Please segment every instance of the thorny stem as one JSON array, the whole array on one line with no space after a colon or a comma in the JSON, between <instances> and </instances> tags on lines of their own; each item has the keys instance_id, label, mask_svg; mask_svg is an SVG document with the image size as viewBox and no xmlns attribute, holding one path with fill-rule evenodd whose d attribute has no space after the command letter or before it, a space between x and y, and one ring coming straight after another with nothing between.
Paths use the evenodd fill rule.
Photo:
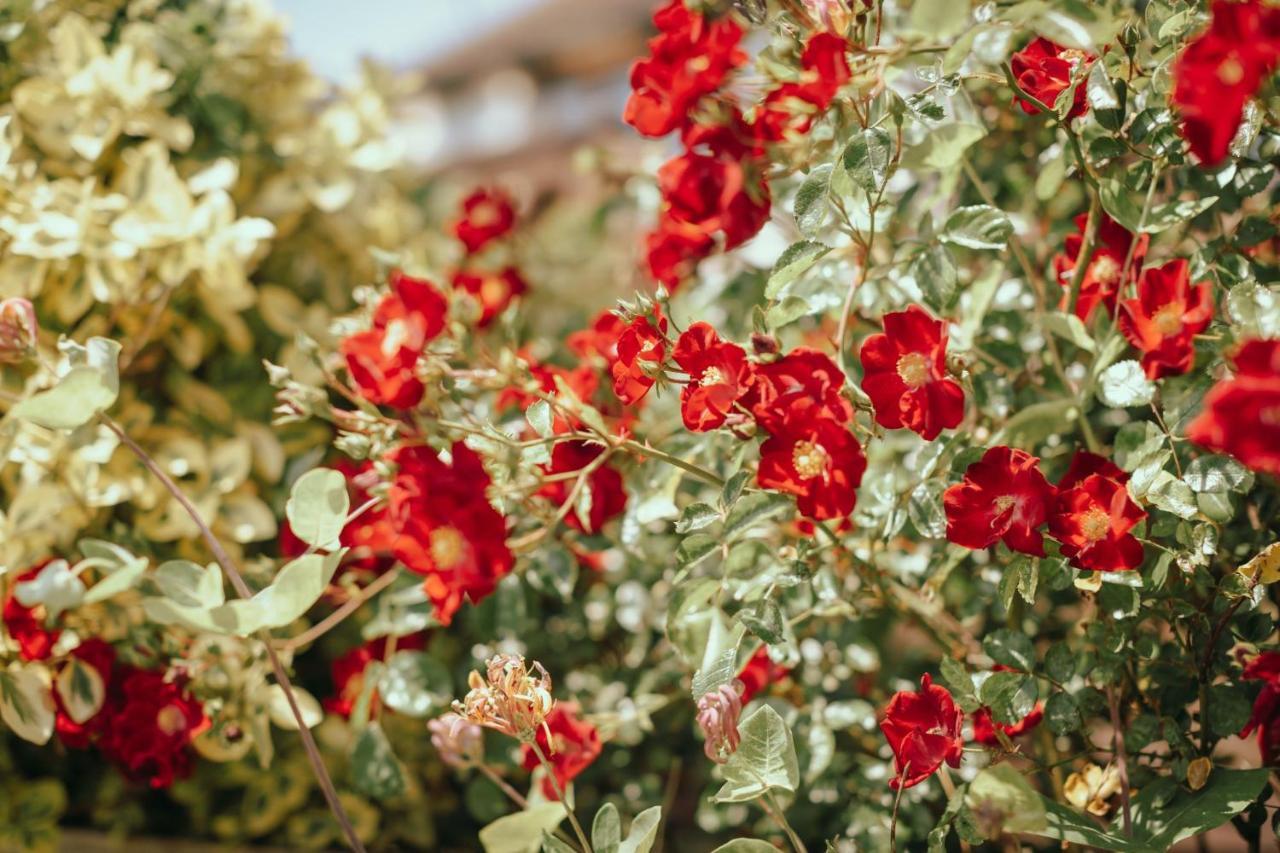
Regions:
<instances>
[{"instance_id":1,"label":"thorny stem","mask_svg":"<svg viewBox=\"0 0 1280 853\"><path fill-rule=\"evenodd\" d=\"M536 736L527 741L532 748L541 766L546 774L566 812L579 842L586 853L593 853L592 848L567 799L553 768L544 755L536 741Z\"/></svg>"},{"instance_id":2,"label":"thorny stem","mask_svg":"<svg viewBox=\"0 0 1280 853\"><path fill-rule=\"evenodd\" d=\"M299 707L294 689L266 630L261 628L257 633L267 652L275 678L285 696L299 731L307 757L319 786L351 849L360 853L365 853L366 848L358 836L342 804L310 730ZM236 592L242 599L251 599L253 594L229 555L196 508L178 486L150 455L131 438L116 421L104 413L99 413L99 418L157 479L181 506L198 528L213 557L227 576Z\"/></svg>"},{"instance_id":3,"label":"thorny stem","mask_svg":"<svg viewBox=\"0 0 1280 853\"><path fill-rule=\"evenodd\" d=\"M1120 717L1118 700L1114 688L1109 687L1107 691L1108 701L1113 732L1113 747L1116 764L1120 779L1120 788L1124 829L1126 836L1131 837L1133 832L1129 787L1129 780L1127 770L1127 759Z\"/></svg>"}]
</instances>

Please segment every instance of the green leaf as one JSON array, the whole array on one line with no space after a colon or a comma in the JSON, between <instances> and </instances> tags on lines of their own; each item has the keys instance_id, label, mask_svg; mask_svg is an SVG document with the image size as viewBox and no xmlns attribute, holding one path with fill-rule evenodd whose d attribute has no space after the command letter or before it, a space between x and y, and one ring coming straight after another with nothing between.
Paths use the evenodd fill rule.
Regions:
<instances>
[{"instance_id":1,"label":"green leaf","mask_svg":"<svg viewBox=\"0 0 1280 853\"><path fill-rule=\"evenodd\" d=\"M805 179L797 191L793 205L793 211L798 230L806 237L812 237L819 231L828 214L828 193L833 167L827 163L814 168Z\"/></svg>"},{"instance_id":2,"label":"green leaf","mask_svg":"<svg viewBox=\"0 0 1280 853\"><path fill-rule=\"evenodd\" d=\"M338 537L345 525L349 508L349 496L345 477L338 471L325 468L317 468L303 474L293 485L285 510L292 530L300 539L314 547L332 551L337 545Z\"/></svg>"},{"instance_id":3,"label":"green leaf","mask_svg":"<svg viewBox=\"0 0 1280 853\"><path fill-rule=\"evenodd\" d=\"M927 538L942 539L946 533L946 517L942 497L947 485L942 480L933 479L922 482L911 492L908 505L908 515L912 524L921 535Z\"/></svg>"},{"instance_id":4,"label":"green leaf","mask_svg":"<svg viewBox=\"0 0 1280 853\"><path fill-rule=\"evenodd\" d=\"M974 249L991 249L1000 250L1005 248L1013 231L1013 225L1007 214L1003 211L987 205L973 205L959 208L952 212L947 219L940 236L943 241Z\"/></svg>"},{"instance_id":5,"label":"green leaf","mask_svg":"<svg viewBox=\"0 0 1280 853\"><path fill-rule=\"evenodd\" d=\"M1142 213L1141 208L1135 201L1129 189L1119 179L1112 179L1101 182L1099 197L1105 212L1131 232L1138 232Z\"/></svg>"},{"instance_id":6,"label":"green leaf","mask_svg":"<svg viewBox=\"0 0 1280 853\"><path fill-rule=\"evenodd\" d=\"M1070 680L1075 673L1076 667L1076 661L1075 654L1065 642L1059 642L1051 646L1045 654L1044 671L1050 678L1059 683L1064 683Z\"/></svg>"},{"instance_id":7,"label":"green leaf","mask_svg":"<svg viewBox=\"0 0 1280 853\"><path fill-rule=\"evenodd\" d=\"M43 604L48 619L56 619L63 611L80 605L84 600L86 588L83 582L73 573L65 560L53 560L44 566L35 578L15 584L13 596L21 605L28 608Z\"/></svg>"},{"instance_id":8,"label":"green leaf","mask_svg":"<svg viewBox=\"0 0 1280 853\"><path fill-rule=\"evenodd\" d=\"M1118 131L1123 123L1123 104L1120 97L1106 72L1105 62L1095 62L1090 69L1086 84L1089 105L1100 124L1112 131Z\"/></svg>"},{"instance_id":9,"label":"green leaf","mask_svg":"<svg viewBox=\"0 0 1280 853\"><path fill-rule=\"evenodd\" d=\"M1096 352L1096 343L1079 317L1074 314L1067 314L1060 312L1047 312L1044 317L1042 323L1044 329L1090 353Z\"/></svg>"},{"instance_id":10,"label":"green leaf","mask_svg":"<svg viewBox=\"0 0 1280 853\"><path fill-rule=\"evenodd\" d=\"M1090 846L1112 851L1123 850L1136 851L1142 849L1135 846L1132 841L1103 831L1087 816L1040 794L1046 821L1044 829L1027 833L1061 842Z\"/></svg>"},{"instance_id":11,"label":"green leaf","mask_svg":"<svg viewBox=\"0 0 1280 853\"><path fill-rule=\"evenodd\" d=\"M722 534L722 542L758 523L774 516L790 508L793 504L792 499L786 495L774 492L753 492L740 499L730 512L726 520Z\"/></svg>"},{"instance_id":12,"label":"green leaf","mask_svg":"<svg viewBox=\"0 0 1280 853\"><path fill-rule=\"evenodd\" d=\"M1104 371L1099 378L1098 397L1104 405L1113 408L1123 408L1148 405L1154 397L1155 386L1146 376L1140 364L1135 360L1126 360L1115 363Z\"/></svg>"},{"instance_id":13,"label":"green leaf","mask_svg":"<svg viewBox=\"0 0 1280 853\"><path fill-rule=\"evenodd\" d=\"M553 422L554 418L550 404L544 400L537 400L529 406L526 412L526 419L530 425L541 438L548 438L554 434Z\"/></svg>"},{"instance_id":14,"label":"green leaf","mask_svg":"<svg viewBox=\"0 0 1280 853\"><path fill-rule=\"evenodd\" d=\"M394 798L404 793L406 784L401 766L395 757L385 735L377 722L371 722L358 734L351 756L352 785L357 791L378 800Z\"/></svg>"},{"instance_id":15,"label":"green leaf","mask_svg":"<svg viewBox=\"0 0 1280 853\"><path fill-rule=\"evenodd\" d=\"M928 305L938 311L943 311L951 302L955 294L958 279L955 262L949 250L941 244L934 244L924 248L913 257L908 269L909 274L921 291Z\"/></svg>"},{"instance_id":16,"label":"green leaf","mask_svg":"<svg viewBox=\"0 0 1280 853\"><path fill-rule=\"evenodd\" d=\"M773 645L781 643L784 639L786 629L785 618L780 605L772 598L762 598L751 608L743 609L736 616L752 634L767 644Z\"/></svg>"},{"instance_id":17,"label":"green leaf","mask_svg":"<svg viewBox=\"0 0 1280 853\"><path fill-rule=\"evenodd\" d=\"M1217 735L1224 738L1235 736L1248 722L1252 712L1252 703L1239 684L1225 683L1211 686L1209 690L1209 700L1207 706L1207 719L1210 730Z\"/></svg>"},{"instance_id":18,"label":"green leaf","mask_svg":"<svg viewBox=\"0 0 1280 853\"><path fill-rule=\"evenodd\" d=\"M983 770L969 783L965 804L979 821L979 829L987 838L997 838L1003 833L1017 834L1043 831L1047 825L1045 810L1041 797L1018 771L1006 762Z\"/></svg>"},{"instance_id":19,"label":"green leaf","mask_svg":"<svg viewBox=\"0 0 1280 853\"><path fill-rule=\"evenodd\" d=\"M1009 629L999 629L987 635L983 640L983 648L986 654L996 662L1024 672L1032 672L1035 668L1035 657L1034 648L1030 639L1020 632Z\"/></svg>"},{"instance_id":20,"label":"green leaf","mask_svg":"<svg viewBox=\"0 0 1280 853\"><path fill-rule=\"evenodd\" d=\"M623 840L618 849L618 853L649 853L656 842L661 821L661 806L653 806L639 813L631 824L627 837Z\"/></svg>"},{"instance_id":21,"label":"green leaf","mask_svg":"<svg viewBox=\"0 0 1280 853\"><path fill-rule=\"evenodd\" d=\"M557 837L544 830L542 838L542 849L543 853L579 853L574 847L561 840ZM593 845L594 849L598 850L599 848Z\"/></svg>"},{"instance_id":22,"label":"green leaf","mask_svg":"<svg viewBox=\"0 0 1280 853\"><path fill-rule=\"evenodd\" d=\"M221 569L214 563L203 568L188 560L172 560L161 564L152 576L162 594L180 605L199 608L214 608L226 602Z\"/></svg>"},{"instance_id":23,"label":"green leaf","mask_svg":"<svg viewBox=\"0 0 1280 853\"><path fill-rule=\"evenodd\" d=\"M892 158L892 140L888 132L878 128L872 128L854 134L844 149L841 156L841 164L845 172L854 184L864 190L868 196L875 196L884 184Z\"/></svg>"},{"instance_id":24,"label":"green leaf","mask_svg":"<svg viewBox=\"0 0 1280 853\"><path fill-rule=\"evenodd\" d=\"M49 689L34 667L0 670L0 718L14 734L26 741L37 744L47 743L52 735L55 721L55 706Z\"/></svg>"},{"instance_id":25,"label":"green leaf","mask_svg":"<svg viewBox=\"0 0 1280 853\"><path fill-rule=\"evenodd\" d=\"M784 251L775 264L766 283L765 298L772 299L777 297L786 286L797 279L819 259L830 251L830 247L818 242L806 240L792 244Z\"/></svg>"},{"instance_id":26,"label":"green leaf","mask_svg":"<svg viewBox=\"0 0 1280 853\"><path fill-rule=\"evenodd\" d=\"M676 555L677 564L682 568L688 568L694 565L718 549L720 544L716 538L705 534L693 534L684 538L677 548Z\"/></svg>"},{"instance_id":27,"label":"green leaf","mask_svg":"<svg viewBox=\"0 0 1280 853\"><path fill-rule=\"evenodd\" d=\"M906 168L933 170L946 172L958 166L966 150L987 135L987 130L979 124L962 122L943 125L932 129L920 142L904 151L901 164Z\"/></svg>"},{"instance_id":28,"label":"green leaf","mask_svg":"<svg viewBox=\"0 0 1280 853\"><path fill-rule=\"evenodd\" d=\"M105 699L105 684L98 670L76 657L71 655L66 664L59 672L55 681L55 687L68 716L77 724L84 724L101 710Z\"/></svg>"},{"instance_id":29,"label":"green leaf","mask_svg":"<svg viewBox=\"0 0 1280 853\"><path fill-rule=\"evenodd\" d=\"M1193 794L1179 789L1175 797L1157 809L1152 786L1142 789L1133 801L1135 832L1147 848L1153 850L1168 850L1179 842L1224 824L1251 804L1266 784L1269 773L1268 769L1238 770L1215 767L1205 788Z\"/></svg>"},{"instance_id":30,"label":"green leaf","mask_svg":"<svg viewBox=\"0 0 1280 853\"><path fill-rule=\"evenodd\" d=\"M1264 286L1252 280L1232 287L1228 293L1226 304L1228 316L1240 337L1276 338L1280 336L1280 288L1273 286Z\"/></svg>"},{"instance_id":31,"label":"green leaf","mask_svg":"<svg viewBox=\"0 0 1280 853\"><path fill-rule=\"evenodd\" d=\"M452 679L448 668L425 652L413 650L402 650L396 652L387 663L378 684L378 693L387 707L398 713L417 718L427 717L433 709L447 707L453 691Z\"/></svg>"},{"instance_id":32,"label":"green leaf","mask_svg":"<svg viewBox=\"0 0 1280 853\"><path fill-rule=\"evenodd\" d=\"M1199 456L1188 465L1183 480L1196 493L1231 491L1245 494L1252 488L1254 481L1254 474L1239 462L1230 456L1218 454Z\"/></svg>"},{"instance_id":33,"label":"green leaf","mask_svg":"<svg viewBox=\"0 0 1280 853\"><path fill-rule=\"evenodd\" d=\"M621 824L617 808L611 803L605 803L598 810L594 818L591 830L591 844L595 853L618 853L621 837Z\"/></svg>"},{"instance_id":34,"label":"green leaf","mask_svg":"<svg viewBox=\"0 0 1280 853\"><path fill-rule=\"evenodd\" d=\"M736 838L716 848L712 853L778 853L778 848L774 845L764 841L755 839Z\"/></svg>"},{"instance_id":35,"label":"green leaf","mask_svg":"<svg viewBox=\"0 0 1280 853\"><path fill-rule=\"evenodd\" d=\"M742 495L746 485L752 474L746 470L737 472L726 480L720 496L720 508L726 512L733 508Z\"/></svg>"},{"instance_id":36,"label":"green leaf","mask_svg":"<svg viewBox=\"0 0 1280 853\"><path fill-rule=\"evenodd\" d=\"M675 526L676 533L683 534L702 529L720 520L720 512L713 507L705 503L696 503L685 507Z\"/></svg>"},{"instance_id":37,"label":"green leaf","mask_svg":"<svg viewBox=\"0 0 1280 853\"><path fill-rule=\"evenodd\" d=\"M1185 519L1193 518L1199 513L1195 496L1190 487L1169 472L1161 470L1156 475L1144 495L1145 499L1159 508Z\"/></svg>"},{"instance_id":38,"label":"green leaf","mask_svg":"<svg viewBox=\"0 0 1280 853\"><path fill-rule=\"evenodd\" d=\"M927 35L944 42L963 31L970 19L970 9L968 3L958 3L951 0L915 0L912 6L908 25L911 31Z\"/></svg>"},{"instance_id":39,"label":"green leaf","mask_svg":"<svg viewBox=\"0 0 1280 853\"><path fill-rule=\"evenodd\" d=\"M968 791L968 783L958 785L949 798L945 809L927 838L928 853L946 853L946 840L953 825L964 806Z\"/></svg>"},{"instance_id":40,"label":"green leaf","mask_svg":"<svg viewBox=\"0 0 1280 853\"><path fill-rule=\"evenodd\" d=\"M479 833L479 839L486 853L534 853L542 843L543 833L554 831L566 817L567 813L563 804L557 802L531 805L525 810L501 817L481 829Z\"/></svg>"},{"instance_id":41,"label":"green leaf","mask_svg":"<svg viewBox=\"0 0 1280 853\"><path fill-rule=\"evenodd\" d=\"M739 727L741 741L738 749L722 767L725 783L712 799L717 802L745 802L756 798L774 789L794 793L799 783L799 770L791 731L779 714L770 705L762 705L742 721Z\"/></svg>"},{"instance_id":42,"label":"green leaf","mask_svg":"<svg viewBox=\"0 0 1280 853\"><path fill-rule=\"evenodd\" d=\"M65 363L56 385L44 391L38 392L16 404L10 411L13 416L52 429L70 430L80 427L114 404L118 395L118 358L121 346L117 341L92 336L84 347L69 340L59 341Z\"/></svg>"},{"instance_id":43,"label":"green leaf","mask_svg":"<svg viewBox=\"0 0 1280 853\"><path fill-rule=\"evenodd\" d=\"M1046 702L1044 709L1045 720L1051 732L1057 735L1066 735L1079 730L1082 724L1082 716L1077 702L1074 696L1069 693L1063 691L1054 693Z\"/></svg>"},{"instance_id":44,"label":"green leaf","mask_svg":"<svg viewBox=\"0 0 1280 853\"><path fill-rule=\"evenodd\" d=\"M1008 724L1015 724L1033 711L1038 694L1034 677L1016 672L994 672L982 683L979 693L982 704L990 708L994 720L999 723Z\"/></svg>"},{"instance_id":45,"label":"green leaf","mask_svg":"<svg viewBox=\"0 0 1280 853\"><path fill-rule=\"evenodd\" d=\"M982 706L972 679L968 672L962 663L950 657L943 657L940 662L940 678L950 689L956 702L967 712L971 713Z\"/></svg>"}]
</instances>

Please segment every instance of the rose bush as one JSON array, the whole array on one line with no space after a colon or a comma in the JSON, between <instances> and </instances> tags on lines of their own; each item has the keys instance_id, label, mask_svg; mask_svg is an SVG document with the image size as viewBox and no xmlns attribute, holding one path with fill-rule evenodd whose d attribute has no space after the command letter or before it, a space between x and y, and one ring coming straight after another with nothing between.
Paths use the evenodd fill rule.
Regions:
<instances>
[{"instance_id":1,"label":"rose bush","mask_svg":"<svg viewBox=\"0 0 1280 853\"><path fill-rule=\"evenodd\" d=\"M169 832L175 802L196 834L320 847L577 851L1046 848L1160 850L1219 828L1257 845L1274 824L1270 774L1280 751L1276 581L1280 581L1280 305L1277 226L1280 8L1261 0L986 3L831 0L666 1L634 68L624 121L673 155L653 171L598 159L593 212L550 211L497 184L468 188L450 209L409 203L380 136L385 106L369 91L321 106L306 72L281 57L278 32L246 4L97 4L75 16L52 4L9 27L3 327L5 490L0 716L18 740L7 755L6 844L47 846L55 820ZM594 295L563 242L626 282L615 306L568 300L557 280Z\"/></svg>"}]
</instances>

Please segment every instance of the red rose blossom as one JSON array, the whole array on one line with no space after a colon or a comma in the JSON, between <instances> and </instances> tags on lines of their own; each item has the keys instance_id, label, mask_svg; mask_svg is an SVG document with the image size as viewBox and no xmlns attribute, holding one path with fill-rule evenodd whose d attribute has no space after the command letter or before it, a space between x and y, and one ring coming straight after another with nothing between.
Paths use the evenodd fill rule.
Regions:
<instances>
[{"instance_id":1,"label":"red rose blossom","mask_svg":"<svg viewBox=\"0 0 1280 853\"><path fill-rule=\"evenodd\" d=\"M1041 557L1045 556L1043 537L1038 528L1045 523L1056 491L1038 469L1038 458L1018 449L997 445L986 451L981 460L968 466L962 482L948 488L943 495L947 522L947 540L972 549L985 549L1002 540L1011 550Z\"/></svg>"},{"instance_id":2,"label":"red rose blossom","mask_svg":"<svg viewBox=\"0 0 1280 853\"><path fill-rule=\"evenodd\" d=\"M1212 4L1212 18L1210 26L1189 42L1171 66L1174 85L1172 101L1182 118L1181 131L1192 151L1206 165L1213 166L1225 158L1241 122L1245 106L1280 61L1280 9L1257 0L1238 2L1216 0Z\"/></svg>"},{"instance_id":3,"label":"red rose blossom","mask_svg":"<svg viewBox=\"0 0 1280 853\"><path fill-rule=\"evenodd\" d=\"M395 270L390 277L391 292L383 296L374 312L371 329L353 334L341 341L339 348L345 359L348 369L362 396L374 403L404 409L416 405L423 395L424 387L416 375L416 364L426 345L443 330L448 306L444 297L426 280L413 278Z\"/></svg>"},{"instance_id":4,"label":"red rose blossom","mask_svg":"<svg viewBox=\"0 0 1280 853\"><path fill-rule=\"evenodd\" d=\"M1259 753L1264 766L1273 767L1280 763L1280 652L1264 651L1254 657L1245 666L1241 677L1246 680L1260 680L1265 683L1255 699L1250 719L1240 733L1239 737L1246 737L1256 729L1258 733Z\"/></svg>"},{"instance_id":5,"label":"red rose blossom","mask_svg":"<svg viewBox=\"0 0 1280 853\"><path fill-rule=\"evenodd\" d=\"M696 322L680 335L672 352L673 359L690 377L681 394L681 413L685 426L692 431L706 431L720 427L749 388L752 378L752 368L742 347L720 339L714 329L708 323Z\"/></svg>"},{"instance_id":6,"label":"red rose blossom","mask_svg":"<svg viewBox=\"0 0 1280 853\"><path fill-rule=\"evenodd\" d=\"M1209 449L1230 454L1247 466L1258 471L1280 476L1280 340L1247 340L1234 357L1235 375L1216 384L1207 395L1202 413L1188 426L1187 435L1194 442Z\"/></svg>"},{"instance_id":7,"label":"red rose blossom","mask_svg":"<svg viewBox=\"0 0 1280 853\"><path fill-rule=\"evenodd\" d=\"M766 646L761 646L754 652L737 675L737 679L742 685L740 700L742 704L749 703L753 698L770 685L778 682L787 677L791 671L790 668L774 663L770 657Z\"/></svg>"},{"instance_id":8,"label":"red rose blossom","mask_svg":"<svg viewBox=\"0 0 1280 853\"><path fill-rule=\"evenodd\" d=\"M818 404L815 416L828 418L844 424L853 418L853 409L841 392L845 381L845 375L830 357L812 348L798 347L778 360L758 367L755 374L755 382L741 403L750 410L761 428L773 431L780 425L788 409L795 405L807 402Z\"/></svg>"},{"instance_id":9,"label":"red rose blossom","mask_svg":"<svg viewBox=\"0 0 1280 853\"><path fill-rule=\"evenodd\" d=\"M387 656L388 637L379 637L351 649L333 660L330 665L330 671L334 693L323 700L323 707L329 712L348 719L364 688L364 672L368 665L375 660L385 660ZM422 650L426 645L426 633L420 632L397 638L396 651ZM376 690L372 696L371 707L376 707L378 698Z\"/></svg>"},{"instance_id":10,"label":"red rose blossom","mask_svg":"<svg viewBox=\"0 0 1280 853\"><path fill-rule=\"evenodd\" d=\"M996 747L1001 745L996 731L997 727L1007 738L1015 738L1031 731L1043 721L1043 702L1038 702L1031 712L1016 723L1011 724L995 723L988 708L984 707L980 708L972 714L973 732L973 740L986 746Z\"/></svg>"},{"instance_id":11,"label":"red rose blossom","mask_svg":"<svg viewBox=\"0 0 1280 853\"><path fill-rule=\"evenodd\" d=\"M735 248L756 234L768 219L771 205L770 190L761 165L756 157L751 131L737 118L726 124L711 126L693 126L683 133L685 152L667 162L658 169L657 180L664 203L663 215L679 222L695 226L707 235L723 232L725 249Z\"/></svg>"},{"instance_id":12,"label":"red rose blossom","mask_svg":"<svg viewBox=\"0 0 1280 853\"><path fill-rule=\"evenodd\" d=\"M55 688L53 695L56 711L55 728L61 742L69 748L84 749L89 747L93 738L100 730L104 707L84 722L78 723L69 714L60 691ZM92 668L102 680L106 693L110 692L116 655L115 649L111 645L96 637L89 637L70 653L71 657Z\"/></svg>"},{"instance_id":13,"label":"red rose blossom","mask_svg":"<svg viewBox=\"0 0 1280 853\"><path fill-rule=\"evenodd\" d=\"M850 514L856 503L856 492L866 467L866 459L857 440L842 423L826 416L819 403L809 400L797 400L786 408L781 418L773 421L770 430L773 434L761 445L757 481L761 488L778 490L796 496L798 509L804 516L817 520L839 518Z\"/></svg>"},{"instance_id":14,"label":"red rose blossom","mask_svg":"<svg viewBox=\"0 0 1280 853\"><path fill-rule=\"evenodd\" d=\"M851 73L846 56L847 40L832 32L819 32L810 37L801 54L801 81L783 83L768 94L756 114L755 126L762 137L771 141L780 141L794 133L804 133L808 131L814 118L826 111L841 86L850 79Z\"/></svg>"},{"instance_id":15,"label":"red rose blossom","mask_svg":"<svg viewBox=\"0 0 1280 853\"><path fill-rule=\"evenodd\" d=\"M665 214L660 216L657 228L645 236L647 266L651 277L673 292L686 279L692 275L698 263L714 251L715 241L701 227L676 220Z\"/></svg>"},{"instance_id":16,"label":"red rose blossom","mask_svg":"<svg viewBox=\"0 0 1280 853\"><path fill-rule=\"evenodd\" d=\"M649 41L650 55L635 62L630 73L631 94L624 109L624 120L644 136L659 137L687 124L699 100L719 88L728 72L746 61L747 55L737 46L743 35L742 29L728 17L711 20L687 8L681 0L673 0L655 12L653 19L659 33Z\"/></svg>"},{"instance_id":17,"label":"red rose blossom","mask_svg":"<svg viewBox=\"0 0 1280 853\"><path fill-rule=\"evenodd\" d=\"M1011 69L1021 89L1046 106L1054 108L1060 95L1069 88L1074 80L1079 81L1067 119L1072 119L1084 114L1088 109L1086 88L1084 81L1089 67L1096 58L1082 50L1063 47L1042 37L1037 37L1021 50L1013 54L1010 60ZM1024 112L1031 116L1041 111L1032 101L1019 99L1019 103Z\"/></svg>"},{"instance_id":18,"label":"red rose blossom","mask_svg":"<svg viewBox=\"0 0 1280 853\"><path fill-rule=\"evenodd\" d=\"M1096 571L1115 571L1135 569L1142 564L1144 557L1142 543L1128 532L1146 517L1146 512L1131 499L1124 483L1100 474L1090 474L1078 483L1059 492L1049 522L1049 532L1061 545L1061 553L1078 569Z\"/></svg>"},{"instance_id":19,"label":"red rose blossom","mask_svg":"<svg viewBox=\"0 0 1280 853\"><path fill-rule=\"evenodd\" d=\"M103 710L98 747L107 758L117 764L129 779L146 783L153 788L167 788L177 779L189 776L194 765L190 742L210 725L201 704L175 681L167 680L164 672L120 666L113 679L112 691Z\"/></svg>"},{"instance_id":20,"label":"red rose blossom","mask_svg":"<svg viewBox=\"0 0 1280 853\"><path fill-rule=\"evenodd\" d=\"M27 607L17 600L14 591L17 584L35 579L50 560L45 560L16 575L11 577L3 607L3 620L5 632L18 646L18 656L25 661L45 660L50 657L61 632L57 629L46 629L45 624L45 607L39 603L32 607Z\"/></svg>"},{"instance_id":21,"label":"red rose blossom","mask_svg":"<svg viewBox=\"0 0 1280 853\"><path fill-rule=\"evenodd\" d=\"M648 317L641 316L635 318L624 330L619 337L617 345L617 359L611 367L616 397L625 404L634 404L644 396L653 385L665 359L667 343L665 338L666 318L660 318L656 328Z\"/></svg>"},{"instance_id":22,"label":"red rose blossom","mask_svg":"<svg viewBox=\"0 0 1280 853\"><path fill-rule=\"evenodd\" d=\"M508 266L498 272L483 272L457 271L452 280L452 284L455 289L465 291L471 294L481 306L481 314L477 324L480 328L486 327L511 304L514 299L527 291L528 286L515 268Z\"/></svg>"},{"instance_id":23,"label":"red rose blossom","mask_svg":"<svg viewBox=\"0 0 1280 853\"><path fill-rule=\"evenodd\" d=\"M565 517L565 521L570 527L590 533L599 532L606 522L619 515L625 510L627 496L619 472L606 463L597 466L587 477L586 487L591 501L585 527L574 506ZM583 441L562 441L554 446L550 464L543 467L545 473L551 475L571 474L591 466L604 451L603 447ZM573 490L575 478L560 478L544 484L537 494L548 498L558 507L562 507Z\"/></svg>"},{"instance_id":24,"label":"red rose blossom","mask_svg":"<svg viewBox=\"0 0 1280 853\"><path fill-rule=\"evenodd\" d=\"M1141 363L1147 376L1152 379L1185 373L1192 367L1194 360L1193 338L1208 326L1213 313L1212 285L1204 282L1191 286L1187 260L1177 259L1156 268L1144 270L1138 283L1138 298L1122 301L1119 319L1120 329L1133 346L1142 351Z\"/></svg>"},{"instance_id":25,"label":"red rose blossom","mask_svg":"<svg viewBox=\"0 0 1280 853\"><path fill-rule=\"evenodd\" d=\"M894 694L885 710L880 726L894 753L896 777L890 782L890 788L913 787L926 779L939 769L944 761L952 767L959 767L963 746L961 730L964 715L946 688L933 684L930 675L926 673L922 677L920 692L901 691Z\"/></svg>"},{"instance_id":26,"label":"red rose blossom","mask_svg":"<svg viewBox=\"0 0 1280 853\"><path fill-rule=\"evenodd\" d=\"M551 766L557 783L562 790L596 760L602 752L602 745L598 730L579 716L577 704L558 701L546 718L546 725L537 729L536 742L544 757ZM527 744L522 747L522 763L525 769L532 770L542 766L533 748ZM550 800L559 800L554 785L548 777L543 782L543 795Z\"/></svg>"},{"instance_id":27,"label":"red rose blossom","mask_svg":"<svg viewBox=\"0 0 1280 853\"><path fill-rule=\"evenodd\" d=\"M477 189L464 199L462 206L462 216L452 225L452 232L464 245L468 254L474 254L494 240L506 235L514 227L515 213L511 199L504 191L496 189Z\"/></svg>"},{"instance_id":28,"label":"red rose blossom","mask_svg":"<svg viewBox=\"0 0 1280 853\"><path fill-rule=\"evenodd\" d=\"M1100 222L1094 249L1082 281L1074 313L1086 323L1099 303L1104 304L1109 313L1114 310L1116 297L1123 285L1133 281L1142 267L1150 237L1146 233L1139 236L1128 266L1128 275L1125 282L1120 281L1134 236L1104 213ZM1056 255L1053 260L1055 273L1063 289L1061 308L1066 309L1073 277L1083 243L1083 235L1087 221L1087 214L1081 214L1074 219L1077 231L1065 238L1063 252Z\"/></svg>"},{"instance_id":29,"label":"red rose blossom","mask_svg":"<svg viewBox=\"0 0 1280 853\"><path fill-rule=\"evenodd\" d=\"M485 493L491 481L478 455L461 442L453 443L450 464L446 464L432 448L420 446L403 447L389 456L400 468L389 492L388 513L396 531L394 554L409 570L425 577L424 588L434 607L434 615L441 624L448 625L465 597L474 604L493 592L499 579L510 572L515 559L506 544L506 521L490 504Z\"/></svg>"},{"instance_id":30,"label":"red rose blossom","mask_svg":"<svg viewBox=\"0 0 1280 853\"><path fill-rule=\"evenodd\" d=\"M616 360L618 340L628 325L618 314L606 309L596 316L589 327L569 334L566 338L566 346L581 358L591 360L597 360L607 365Z\"/></svg>"},{"instance_id":31,"label":"red rose blossom","mask_svg":"<svg viewBox=\"0 0 1280 853\"><path fill-rule=\"evenodd\" d=\"M964 416L964 394L960 385L948 377L946 365L947 326L944 321L936 320L920 307L912 305L905 311L886 314L883 319L885 333L871 335L862 345L860 356L864 372L862 387L874 404L877 423L888 428L909 428L931 442L944 429L957 427Z\"/></svg>"},{"instance_id":32,"label":"red rose blossom","mask_svg":"<svg viewBox=\"0 0 1280 853\"><path fill-rule=\"evenodd\" d=\"M1058 480L1057 487L1059 492L1074 488L1091 475L1097 474L1120 483L1127 483L1129 474L1104 457L1079 448L1073 456L1067 470Z\"/></svg>"}]
</instances>

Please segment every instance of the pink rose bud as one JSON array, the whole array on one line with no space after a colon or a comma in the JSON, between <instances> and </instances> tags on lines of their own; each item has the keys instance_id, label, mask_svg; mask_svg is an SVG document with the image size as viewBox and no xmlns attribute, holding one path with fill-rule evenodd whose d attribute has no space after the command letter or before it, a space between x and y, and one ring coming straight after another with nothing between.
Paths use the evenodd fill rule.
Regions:
<instances>
[{"instance_id":1,"label":"pink rose bud","mask_svg":"<svg viewBox=\"0 0 1280 853\"><path fill-rule=\"evenodd\" d=\"M448 765L459 768L475 765L483 758L483 732L480 726L454 713L446 713L439 718L428 721L427 725L431 735L431 741L443 762Z\"/></svg>"},{"instance_id":2,"label":"pink rose bud","mask_svg":"<svg viewBox=\"0 0 1280 853\"><path fill-rule=\"evenodd\" d=\"M0 301L0 362L15 363L23 361L35 343L38 327L32 303L24 298L11 298Z\"/></svg>"},{"instance_id":3,"label":"pink rose bud","mask_svg":"<svg viewBox=\"0 0 1280 853\"><path fill-rule=\"evenodd\" d=\"M742 687L739 681L724 685L702 696L697 703L697 722L705 737L705 752L708 758L717 763L725 763L739 746L740 736L738 729L742 708Z\"/></svg>"}]
</instances>

